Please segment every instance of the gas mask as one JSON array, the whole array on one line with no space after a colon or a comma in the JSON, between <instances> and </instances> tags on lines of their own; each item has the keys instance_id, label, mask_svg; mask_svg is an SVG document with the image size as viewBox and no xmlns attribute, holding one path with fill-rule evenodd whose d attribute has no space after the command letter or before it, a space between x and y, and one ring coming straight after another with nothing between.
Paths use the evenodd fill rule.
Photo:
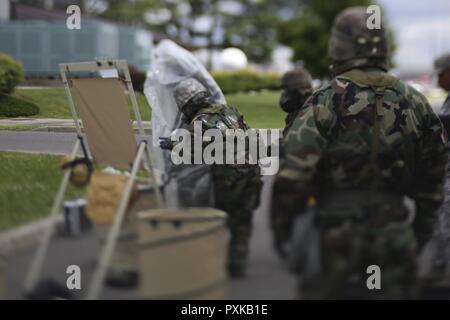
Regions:
<instances>
[{"instance_id":1,"label":"gas mask","mask_svg":"<svg viewBox=\"0 0 450 320\"><path fill-rule=\"evenodd\" d=\"M280 98L279 102L280 106L284 112L289 113L295 112L301 108L308 97L310 96L311 92L306 92L302 93L298 90L284 90L281 95Z\"/></svg>"}]
</instances>

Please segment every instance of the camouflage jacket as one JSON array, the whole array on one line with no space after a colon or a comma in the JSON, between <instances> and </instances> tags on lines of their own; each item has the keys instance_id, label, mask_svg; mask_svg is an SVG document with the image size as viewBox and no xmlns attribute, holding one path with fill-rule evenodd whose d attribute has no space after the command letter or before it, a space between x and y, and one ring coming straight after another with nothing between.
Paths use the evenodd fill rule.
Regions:
<instances>
[{"instance_id":1,"label":"camouflage jacket","mask_svg":"<svg viewBox=\"0 0 450 320\"><path fill-rule=\"evenodd\" d=\"M288 113L285 119L285 127L283 131L283 135L285 135L288 129L290 128L294 121L299 111L295 111L297 112L292 112Z\"/></svg>"},{"instance_id":2,"label":"camouflage jacket","mask_svg":"<svg viewBox=\"0 0 450 320\"><path fill-rule=\"evenodd\" d=\"M250 128L245 122L243 117L235 107L226 105L218 104L213 104L209 106L198 110L190 123L192 127L194 121L201 121L204 127L204 130L216 128L221 130L224 134L226 129L241 129L246 130Z\"/></svg>"},{"instance_id":3,"label":"camouflage jacket","mask_svg":"<svg viewBox=\"0 0 450 320\"><path fill-rule=\"evenodd\" d=\"M381 71L373 70L365 72L354 70L338 76L328 85L315 92L306 103L284 138L281 167L275 183L274 198L286 213L283 217L277 217L272 221L274 228L286 226L293 215L303 209L307 197L342 190L376 190L387 193L410 196L416 203L415 229L425 237L430 235L435 219L436 212L442 200L442 186L447 158L446 135L438 118L432 110L425 97L413 88ZM378 109L376 102L376 89L385 87L383 91L378 91L381 102ZM378 132L376 152L374 151L375 132ZM378 170L372 170L374 162Z\"/></svg>"}]
</instances>

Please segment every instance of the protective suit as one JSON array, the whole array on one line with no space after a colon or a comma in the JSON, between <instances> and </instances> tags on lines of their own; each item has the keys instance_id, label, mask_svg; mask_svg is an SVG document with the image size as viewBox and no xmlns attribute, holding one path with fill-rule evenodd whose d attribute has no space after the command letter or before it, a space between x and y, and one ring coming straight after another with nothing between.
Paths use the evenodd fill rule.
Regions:
<instances>
[{"instance_id":1,"label":"protective suit","mask_svg":"<svg viewBox=\"0 0 450 320\"><path fill-rule=\"evenodd\" d=\"M174 100L173 89L182 81L189 78L194 78L204 85L208 90L214 103L226 103L225 98L220 88L205 68L194 55L170 40L162 40L153 51L150 67L147 73L147 78L144 85L144 93L152 109L152 137L157 169L162 171L166 187L165 192L169 206L175 207L180 206L211 206L213 202L212 189L208 186L211 182L209 167L204 165L186 165L172 166L169 158L170 152L159 147L159 142L161 138L169 137L173 131L183 125L182 116Z\"/></svg>"}]
</instances>

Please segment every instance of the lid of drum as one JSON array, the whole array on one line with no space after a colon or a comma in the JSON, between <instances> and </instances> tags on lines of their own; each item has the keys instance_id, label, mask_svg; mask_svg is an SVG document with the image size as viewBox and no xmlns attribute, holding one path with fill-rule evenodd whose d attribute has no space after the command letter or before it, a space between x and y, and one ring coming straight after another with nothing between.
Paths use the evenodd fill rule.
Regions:
<instances>
[{"instance_id":1,"label":"lid of drum","mask_svg":"<svg viewBox=\"0 0 450 320\"><path fill-rule=\"evenodd\" d=\"M186 222L195 222L217 220L226 220L227 215L224 211L212 208L198 207L192 207L188 208L166 208L154 209L142 211L137 214L138 220L165 222L181 221Z\"/></svg>"}]
</instances>

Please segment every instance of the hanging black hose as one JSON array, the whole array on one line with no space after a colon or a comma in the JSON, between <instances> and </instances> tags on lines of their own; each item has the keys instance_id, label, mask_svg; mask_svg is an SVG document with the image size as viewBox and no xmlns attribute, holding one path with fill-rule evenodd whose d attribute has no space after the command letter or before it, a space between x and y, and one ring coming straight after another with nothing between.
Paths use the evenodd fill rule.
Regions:
<instances>
[{"instance_id":1,"label":"hanging black hose","mask_svg":"<svg viewBox=\"0 0 450 320\"><path fill-rule=\"evenodd\" d=\"M92 173L94 169L93 164L88 155L85 143L83 138L80 134L78 137L81 147L83 153L83 157L74 159L66 162L62 164L62 169L66 170L67 169L71 169L71 173L70 180L73 184L79 187L84 187L89 183Z\"/></svg>"}]
</instances>

